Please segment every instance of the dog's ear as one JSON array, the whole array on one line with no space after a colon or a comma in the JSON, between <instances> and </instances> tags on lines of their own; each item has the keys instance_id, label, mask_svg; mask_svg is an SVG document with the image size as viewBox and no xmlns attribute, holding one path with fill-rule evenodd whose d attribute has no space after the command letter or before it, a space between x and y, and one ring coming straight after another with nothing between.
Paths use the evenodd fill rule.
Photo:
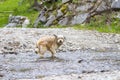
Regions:
<instances>
[{"instance_id":1,"label":"dog's ear","mask_svg":"<svg viewBox=\"0 0 120 80\"><path fill-rule=\"evenodd\" d=\"M57 35L53 34L53 37L54 35L57 40Z\"/></svg>"}]
</instances>

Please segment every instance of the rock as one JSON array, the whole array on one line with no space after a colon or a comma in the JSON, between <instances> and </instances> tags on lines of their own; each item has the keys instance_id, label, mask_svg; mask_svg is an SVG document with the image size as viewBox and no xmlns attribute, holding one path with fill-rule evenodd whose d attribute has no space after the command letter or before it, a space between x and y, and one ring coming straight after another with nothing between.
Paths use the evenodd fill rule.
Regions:
<instances>
[{"instance_id":1,"label":"rock","mask_svg":"<svg viewBox=\"0 0 120 80\"><path fill-rule=\"evenodd\" d=\"M15 16L9 15L9 22L8 20L9 23L4 27L8 27L6 28L11 27L18 27L16 26L28 27L26 26L30 24L30 23L29 19L27 17L23 16Z\"/></svg>"},{"instance_id":2,"label":"rock","mask_svg":"<svg viewBox=\"0 0 120 80\"><path fill-rule=\"evenodd\" d=\"M29 19L27 19L23 22L22 27L24 28L28 27L26 26L30 24L30 23Z\"/></svg>"},{"instance_id":3,"label":"rock","mask_svg":"<svg viewBox=\"0 0 120 80\"><path fill-rule=\"evenodd\" d=\"M120 0L114 0L112 3L111 8L116 9L120 9Z\"/></svg>"},{"instance_id":4,"label":"rock","mask_svg":"<svg viewBox=\"0 0 120 80\"><path fill-rule=\"evenodd\" d=\"M57 13L57 17L59 17L63 16L63 14L61 10L58 10Z\"/></svg>"},{"instance_id":5,"label":"rock","mask_svg":"<svg viewBox=\"0 0 120 80\"><path fill-rule=\"evenodd\" d=\"M43 9L40 13L39 17L38 17L41 22L46 22L47 20L45 16L46 9L47 8Z\"/></svg>"},{"instance_id":6,"label":"rock","mask_svg":"<svg viewBox=\"0 0 120 80\"><path fill-rule=\"evenodd\" d=\"M62 3L66 3L67 2L71 0L62 0Z\"/></svg>"},{"instance_id":7,"label":"rock","mask_svg":"<svg viewBox=\"0 0 120 80\"><path fill-rule=\"evenodd\" d=\"M47 21L47 18L44 16L43 15L40 19L40 21L44 23L45 22Z\"/></svg>"},{"instance_id":8,"label":"rock","mask_svg":"<svg viewBox=\"0 0 120 80\"><path fill-rule=\"evenodd\" d=\"M43 22L43 23L47 21L46 17L45 16L46 8L44 8L40 13L38 17L34 23L34 27L37 27L39 22Z\"/></svg>"},{"instance_id":9,"label":"rock","mask_svg":"<svg viewBox=\"0 0 120 80\"><path fill-rule=\"evenodd\" d=\"M5 75L0 74L0 77L3 77Z\"/></svg>"},{"instance_id":10,"label":"rock","mask_svg":"<svg viewBox=\"0 0 120 80\"><path fill-rule=\"evenodd\" d=\"M68 10L73 11L76 7L76 5L72 3L68 5Z\"/></svg>"},{"instance_id":11,"label":"rock","mask_svg":"<svg viewBox=\"0 0 120 80\"><path fill-rule=\"evenodd\" d=\"M81 59L77 62L80 63L84 60L82 59Z\"/></svg>"},{"instance_id":12,"label":"rock","mask_svg":"<svg viewBox=\"0 0 120 80\"><path fill-rule=\"evenodd\" d=\"M88 3L84 5L77 6L76 10L77 12L80 11L86 11L93 5L89 3Z\"/></svg>"},{"instance_id":13,"label":"rock","mask_svg":"<svg viewBox=\"0 0 120 80\"><path fill-rule=\"evenodd\" d=\"M72 25L79 24L83 23L89 15L88 13L82 13L84 14L80 14L75 16L74 17L72 21Z\"/></svg>"},{"instance_id":14,"label":"rock","mask_svg":"<svg viewBox=\"0 0 120 80\"><path fill-rule=\"evenodd\" d=\"M83 70L82 73L87 73L87 74L91 73L95 73L95 71L87 71Z\"/></svg>"},{"instance_id":15,"label":"rock","mask_svg":"<svg viewBox=\"0 0 120 80\"><path fill-rule=\"evenodd\" d=\"M52 25L53 21L57 18L53 15L49 15L51 16L49 17L47 23L43 26L47 26L47 27L51 25Z\"/></svg>"},{"instance_id":16,"label":"rock","mask_svg":"<svg viewBox=\"0 0 120 80\"><path fill-rule=\"evenodd\" d=\"M68 21L67 20L69 19L65 18L66 14L70 14L67 16L72 16L73 19L72 20L69 24L72 25L84 23L84 21L89 22L90 22L90 18L94 17L95 16L100 14L98 13L102 13L107 11L111 9L111 5L113 9L114 8L120 8L120 0L111 0L101 1L97 0L99 1L93 0L81 0L83 1L77 0L78 1L70 0L62 0L62 4L60 5L55 5L57 4L52 5L52 2L51 0L42 0L45 1L49 1L47 2L51 1L50 5L52 6L46 7L46 5L43 7L47 9L45 10L43 9L38 17L38 18L35 23L34 26L36 27L40 21L41 22L45 25L43 26L48 26L56 24L59 24L66 25ZM54 18L52 15L52 17L50 20L51 15L50 17L51 14L54 15ZM54 2L56 1L57 3L57 0L54 1L54 0L53 1ZM53 6L52 7L52 8L49 7ZM88 21L85 20L88 19ZM48 18L49 16L49 20ZM108 20L107 22L109 22ZM45 16L46 15L48 16ZM61 19L62 18L64 19Z\"/></svg>"},{"instance_id":17,"label":"rock","mask_svg":"<svg viewBox=\"0 0 120 80\"><path fill-rule=\"evenodd\" d=\"M64 18L61 20L60 20L58 24L62 25L63 26L67 25L69 21L70 20L66 17Z\"/></svg>"},{"instance_id":18,"label":"rock","mask_svg":"<svg viewBox=\"0 0 120 80\"><path fill-rule=\"evenodd\" d=\"M91 47L91 50L96 50L96 48L95 47Z\"/></svg>"},{"instance_id":19,"label":"rock","mask_svg":"<svg viewBox=\"0 0 120 80\"><path fill-rule=\"evenodd\" d=\"M5 50L13 50L13 48L8 47L4 47Z\"/></svg>"},{"instance_id":20,"label":"rock","mask_svg":"<svg viewBox=\"0 0 120 80\"><path fill-rule=\"evenodd\" d=\"M17 23L9 23L4 27L6 28L17 27Z\"/></svg>"},{"instance_id":21,"label":"rock","mask_svg":"<svg viewBox=\"0 0 120 80\"><path fill-rule=\"evenodd\" d=\"M99 6L96 11L104 11L110 8L111 7L108 7L104 1L99 5Z\"/></svg>"}]
</instances>

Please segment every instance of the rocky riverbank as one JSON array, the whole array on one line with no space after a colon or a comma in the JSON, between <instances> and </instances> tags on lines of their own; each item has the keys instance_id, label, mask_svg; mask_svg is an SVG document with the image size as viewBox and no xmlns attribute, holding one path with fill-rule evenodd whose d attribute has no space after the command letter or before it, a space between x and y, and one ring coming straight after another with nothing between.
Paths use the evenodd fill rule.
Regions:
<instances>
[{"instance_id":1,"label":"rocky riverbank","mask_svg":"<svg viewBox=\"0 0 120 80\"><path fill-rule=\"evenodd\" d=\"M19 28L4 28L0 29L0 54L1 52L0 56L0 80L31 80L35 79L42 80L74 80L72 79L79 80L119 80L120 78L120 49L120 34L106 33L100 33L96 31L82 30L76 30L72 28L64 28L60 29L58 28L38 29L32 28L28 29L24 28L23 29ZM39 59L39 55L38 55L34 53L35 43L41 36L46 35L52 35L54 34L60 34L65 35L66 39L65 43L61 46L56 55L56 57L54 60L50 58L50 54L46 54L44 58L43 59Z\"/></svg>"},{"instance_id":2,"label":"rocky riverbank","mask_svg":"<svg viewBox=\"0 0 120 80\"><path fill-rule=\"evenodd\" d=\"M119 52L120 50L120 34L118 34L100 33L96 31L82 30L76 30L72 28L63 28L61 29L57 28L41 29L30 28L26 29L27 28L22 29L18 28L2 28L4 29L0 29L0 48L0 53L19 52L34 52L35 44L36 42L41 36L46 35L60 34L65 36L66 37L66 41L65 42L60 48L58 51L68 51L85 50L96 51L100 52L109 51L115 51Z\"/></svg>"}]
</instances>

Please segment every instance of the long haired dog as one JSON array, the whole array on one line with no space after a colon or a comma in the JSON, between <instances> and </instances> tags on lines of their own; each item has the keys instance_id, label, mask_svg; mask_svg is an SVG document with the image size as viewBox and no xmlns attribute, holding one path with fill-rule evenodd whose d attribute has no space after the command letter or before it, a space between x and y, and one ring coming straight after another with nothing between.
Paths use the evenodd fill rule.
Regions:
<instances>
[{"instance_id":1,"label":"long haired dog","mask_svg":"<svg viewBox=\"0 0 120 80\"><path fill-rule=\"evenodd\" d=\"M50 36L46 36L42 37L37 41L35 50L36 54L40 54L41 57L43 57L45 52L47 51L47 50L51 52L52 56L50 57L54 58L56 56L54 56L56 52L56 51L63 43L65 39L66 38L62 35L54 35Z\"/></svg>"}]
</instances>

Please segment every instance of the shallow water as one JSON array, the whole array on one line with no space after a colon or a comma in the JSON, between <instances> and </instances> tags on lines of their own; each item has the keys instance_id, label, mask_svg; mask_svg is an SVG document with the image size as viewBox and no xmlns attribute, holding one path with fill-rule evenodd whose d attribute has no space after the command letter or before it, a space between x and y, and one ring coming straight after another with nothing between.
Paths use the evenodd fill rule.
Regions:
<instances>
[{"instance_id":1,"label":"shallow water","mask_svg":"<svg viewBox=\"0 0 120 80\"><path fill-rule=\"evenodd\" d=\"M75 74L82 73L87 73L104 72L109 71L120 70L120 53L118 52L108 52L104 53L92 52L87 52L78 51L74 52L65 52L57 53L55 59L50 58L50 54L46 54L45 57L46 58L41 59L38 57L40 56L34 53L20 53L16 55L12 54L8 54L4 56L5 55L0 54L0 80L3 79L3 80L26 79L33 79L40 78L46 76L55 75L59 75L75 73Z\"/></svg>"}]
</instances>

